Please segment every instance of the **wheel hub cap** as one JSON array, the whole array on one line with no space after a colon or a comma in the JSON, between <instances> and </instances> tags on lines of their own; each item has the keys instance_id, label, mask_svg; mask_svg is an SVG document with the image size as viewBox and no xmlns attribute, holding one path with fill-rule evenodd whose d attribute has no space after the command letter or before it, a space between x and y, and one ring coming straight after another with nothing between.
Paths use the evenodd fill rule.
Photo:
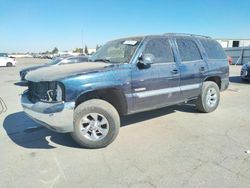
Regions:
<instances>
[{"instance_id":1,"label":"wheel hub cap","mask_svg":"<svg viewBox=\"0 0 250 188\"><path fill-rule=\"evenodd\" d=\"M109 128L109 124L106 118L102 115L98 113L90 113L86 115L80 120L80 130L84 137L92 141L98 141L102 139L108 134Z\"/></svg>"},{"instance_id":2,"label":"wheel hub cap","mask_svg":"<svg viewBox=\"0 0 250 188\"><path fill-rule=\"evenodd\" d=\"M210 88L208 91L206 98L207 105L210 107L214 107L216 105L218 98L216 90L214 88Z\"/></svg>"}]
</instances>

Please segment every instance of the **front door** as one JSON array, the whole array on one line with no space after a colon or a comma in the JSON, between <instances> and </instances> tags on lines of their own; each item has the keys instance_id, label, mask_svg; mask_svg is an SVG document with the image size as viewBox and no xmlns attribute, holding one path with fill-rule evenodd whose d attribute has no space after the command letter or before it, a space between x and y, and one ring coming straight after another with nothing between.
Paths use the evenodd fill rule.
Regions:
<instances>
[{"instance_id":1,"label":"front door","mask_svg":"<svg viewBox=\"0 0 250 188\"><path fill-rule=\"evenodd\" d=\"M162 107L168 105L173 104L180 100L180 89L179 85L180 79L180 70L175 62L173 52L169 41L167 37L155 37L153 38L147 39L142 47L142 58L145 54L147 55L151 55L153 58L152 64L144 68L139 68L136 63L132 70L132 87L134 99L134 111L142 111Z\"/></svg>"}]
</instances>

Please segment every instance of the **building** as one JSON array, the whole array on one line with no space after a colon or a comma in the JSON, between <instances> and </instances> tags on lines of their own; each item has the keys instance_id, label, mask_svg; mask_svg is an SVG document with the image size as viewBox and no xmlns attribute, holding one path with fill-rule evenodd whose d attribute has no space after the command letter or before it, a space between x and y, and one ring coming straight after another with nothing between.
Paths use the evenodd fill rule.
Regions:
<instances>
[{"instance_id":1,"label":"building","mask_svg":"<svg viewBox=\"0 0 250 188\"><path fill-rule=\"evenodd\" d=\"M238 47L250 47L250 39L216 39L221 45L223 48Z\"/></svg>"},{"instance_id":2,"label":"building","mask_svg":"<svg viewBox=\"0 0 250 188\"><path fill-rule=\"evenodd\" d=\"M228 57L230 57L232 60L232 64L242 64L249 63L250 61L250 39L231 39L225 38L223 39L216 39L221 45L224 49Z\"/></svg>"},{"instance_id":3,"label":"building","mask_svg":"<svg viewBox=\"0 0 250 188\"><path fill-rule=\"evenodd\" d=\"M88 48L88 53L91 54L95 53L96 52L96 48Z\"/></svg>"},{"instance_id":4,"label":"building","mask_svg":"<svg viewBox=\"0 0 250 188\"><path fill-rule=\"evenodd\" d=\"M250 47L232 47L228 48L224 48L225 51L228 57L230 57L232 60L232 64L236 64L240 65L248 63L250 63Z\"/></svg>"}]
</instances>

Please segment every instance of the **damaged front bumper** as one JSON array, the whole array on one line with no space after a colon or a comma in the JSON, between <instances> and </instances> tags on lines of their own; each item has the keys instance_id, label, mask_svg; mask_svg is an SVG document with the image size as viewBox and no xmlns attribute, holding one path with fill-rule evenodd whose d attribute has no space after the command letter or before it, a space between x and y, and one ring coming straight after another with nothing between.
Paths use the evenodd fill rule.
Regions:
<instances>
[{"instance_id":1,"label":"damaged front bumper","mask_svg":"<svg viewBox=\"0 0 250 188\"><path fill-rule=\"evenodd\" d=\"M54 131L63 133L68 132L73 132L73 118L75 103L73 102L62 102L50 103L40 102L32 103L28 98L28 93L23 93L21 99L21 103L25 113L35 121L44 126Z\"/></svg>"}]
</instances>

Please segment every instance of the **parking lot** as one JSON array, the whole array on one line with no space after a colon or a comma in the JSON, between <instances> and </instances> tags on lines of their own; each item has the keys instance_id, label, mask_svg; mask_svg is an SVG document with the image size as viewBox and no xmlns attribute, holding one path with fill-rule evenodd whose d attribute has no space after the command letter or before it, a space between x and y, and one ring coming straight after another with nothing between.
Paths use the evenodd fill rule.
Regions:
<instances>
[{"instance_id":1,"label":"parking lot","mask_svg":"<svg viewBox=\"0 0 250 188\"><path fill-rule=\"evenodd\" d=\"M250 104L250 84L242 82L239 76L241 66L230 66L230 86L228 90L221 93L221 103L215 112L208 114L199 113L192 104L179 105L143 113L122 117L122 127L117 138L111 145L104 149L92 150L79 148L71 138L69 134L61 134L53 132L37 124L25 115L20 104L20 95L26 88L19 85L19 70L33 64L43 63L48 60L28 58L30 59L18 59L17 67L0 67L0 96L5 102L7 106L6 112L0 114L0 146L1 150L0 163L0 187L119 187L223 187L250 187Z\"/></svg>"}]
</instances>

